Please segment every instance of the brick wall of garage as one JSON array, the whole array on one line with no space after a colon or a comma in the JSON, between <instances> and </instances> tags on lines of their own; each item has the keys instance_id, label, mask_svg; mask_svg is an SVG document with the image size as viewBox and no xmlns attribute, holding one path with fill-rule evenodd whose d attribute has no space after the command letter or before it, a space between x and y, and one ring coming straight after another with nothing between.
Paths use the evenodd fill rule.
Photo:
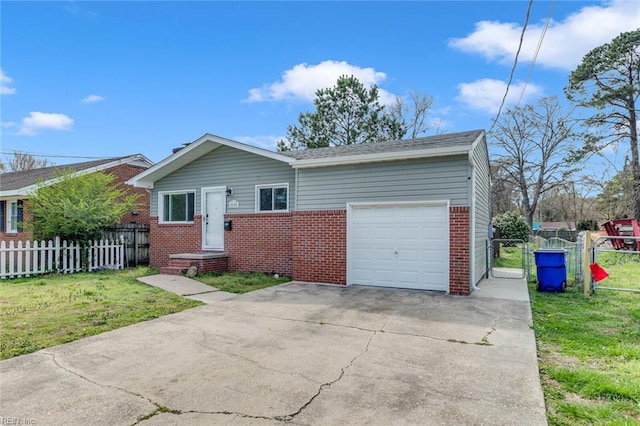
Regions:
<instances>
[{"instance_id":1,"label":"brick wall of garage","mask_svg":"<svg viewBox=\"0 0 640 426\"><path fill-rule=\"evenodd\" d=\"M450 260L449 265L450 283L449 290L451 294L468 295L470 292L469 277L470 265L470 231L469 210L469 206L456 206L450 208L450 236L449 240L450 248Z\"/></svg>"},{"instance_id":2,"label":"brick wall of garage","mask_svg":"<svg viewBox=\"0 0 640 426\"><path fill-rule=\"evenodd\" d=\"M338 284L346 284L346 229L347 225L346 218L346 210L329 210L325 211L296 211L293 215L293 278L300 281L319 282Z\"/></svg>"}]
</instances>

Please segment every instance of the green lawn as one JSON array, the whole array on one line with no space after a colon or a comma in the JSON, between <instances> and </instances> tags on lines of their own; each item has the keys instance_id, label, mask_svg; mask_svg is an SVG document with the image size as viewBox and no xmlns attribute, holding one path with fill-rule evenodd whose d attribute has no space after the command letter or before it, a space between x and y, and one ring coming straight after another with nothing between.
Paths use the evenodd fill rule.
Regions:
<instances>
[{"instance_id":1,"label":"green lawn","mask_svg":"<svg viewBox=\"0 0 640 426\"><path fill-rule=\"evenodd\" d=\"M203 304L138 282L135 278L158 272L148 268L137 268L120 271L105 271L97 273L83 273L68 275L59 275L0 281L0 359L30 353L43 348L63 343L176 312Z\"/></svg>"},{"instance_id":2,"label":"green lawn","mask_svg":"<svg viewBox=\"0 0 640 426\"><path fill-rule=\"evenodd\" d=\"M199 274L193 278L206 284L227 292L236 293L240 294L280 284L291 281L291 277L285 276L275 276L270 274L258 273L249 273L230 272L226 273L215 273Z\"/></svg>"},{"instance_id":3,"label":"green lawn","mask_svg":"<svg viewBox=\"0 0 640 426\"><path fill-rule=\"evenodd\" d=\"M553 425L640 425L640 294L602 290L590 297L583 296L581 290L562 293L538 293L533 283L530 287L530 295L539 356L540 371L546 403L549 423ZM640 267L631 271L640 280Z\"/></svg>"},{"instance_id":4,"label":"green lawn","mask_svg":"<svg viewBox=\"0 0 640 426\"><path fill-rule=\"evenodd\" d=\"M493 267L514 268L523 268L522 258L523 254L523 249L522 245L519 245L515 247L508 247L502 246L500 249L500 256L493 259Z\"/></svg>"}]
</instances>

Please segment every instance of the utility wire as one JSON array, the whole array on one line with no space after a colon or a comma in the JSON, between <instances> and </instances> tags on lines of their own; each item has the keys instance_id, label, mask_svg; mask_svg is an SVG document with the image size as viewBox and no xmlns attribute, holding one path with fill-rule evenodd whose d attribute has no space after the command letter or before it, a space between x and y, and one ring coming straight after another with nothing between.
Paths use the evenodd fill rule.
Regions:
<instances>
[{"instance_id":1,"label":"utility wire","mask_svg":"<svg viewBox=\"0 0 640 426\"><path fill-rule=\"evenodd\" d=\"M26 152L26 151L15 150L13 151L0 151L0 155L13 155L17 153L20 154L24 154L29 155L35 157L40 157L63 158L86 159L97 159L95 160L101 159L112 158L110 157L102 157L80 156L67 155L51 154L39 154Z\"/></svg>"},{"instance_id":2,"label":"utility wire","mask_svg":"<svg viewBox=\"0 0 640 426\"><path fill-rule=\"evenodd\" d=\"M515 57L513 66L511 70L509 80L497 114L490 128L488 134L492 131L494 127L497 122L506 101L510 86L513 80L513 78L517 65L520 52L522 47L524 36L528 23L533 2L533 0L529 0L524 24L522 30L517 51Z\"/></svg>"},{"instance_id":3,"label":"utility wire","mask_svg":"<svg viewBox=\"0 0 640 426\"><path fill-rule=\"evenodd\" d=\"M529 81L534 68L535 63L537 59L541 46L551 20L556 1L552 0L550 8L543 28L529 69L523 88L516 106L520 104L523 98Z\"/></svg>"}]
</instances>

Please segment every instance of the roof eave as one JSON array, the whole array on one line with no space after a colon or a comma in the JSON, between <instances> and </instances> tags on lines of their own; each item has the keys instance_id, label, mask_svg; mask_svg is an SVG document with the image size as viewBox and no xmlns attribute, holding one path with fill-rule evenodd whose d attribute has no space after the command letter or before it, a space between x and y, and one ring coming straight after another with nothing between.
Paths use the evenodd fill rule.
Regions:
<instances>
[{"instance_id":1,"label":"roof eave","mask_svg":"<svg viewBox=\"0 0 640 426\"><path fill-rule=\"evenodd\" d=\"M402 160L424 158L438 157L456 155L466 155L470 152L471 146L462 146L439 148L379 153L334 157L315 159L298 160L292 163L292 167L297 169L334 166L386 161Z\"/></svg>"},{"instance_id":2,"label":"roof eave","mask_svg":"<svg viewBox=\"0 0 640 426\"><path fill-rule=\"evenodd\" d=\"M139 162L150 167L154 163L145 156L141 154L136 154L127 157L105 163L78 171L71 172L73 176L79 176L109 169L117 166L123 164ZM56 177L48 180L7 191L0 191L0 197L24 196L28 195L34 191L40 186L49 186L56 183L62 178ZM64 169L65 165L61 165L59 169ZM67 166L74 166L72 164Z\"/></svg>"},{"instance_id":3,"label":"roof eave","mask_svg":"<svg viewBox=\"0 0 640 426\"><path fill-rule=\"evenodd\" d=\"M269 158L289 164L296 160L278 153L255 147L214 135L207 133L185 147L141 173L126 181L127 184L143 188L152 189L155 182L159 180L205 154L221 146L226 146Z\"/></svg>"}]
</instances>

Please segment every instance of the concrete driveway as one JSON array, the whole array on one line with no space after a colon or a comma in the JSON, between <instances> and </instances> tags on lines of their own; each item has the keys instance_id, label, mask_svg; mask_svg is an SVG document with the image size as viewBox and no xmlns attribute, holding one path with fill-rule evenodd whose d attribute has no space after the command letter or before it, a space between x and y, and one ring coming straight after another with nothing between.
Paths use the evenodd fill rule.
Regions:
<instances>
[{"instance_id":1,"label":"concrete driveway","mask_svg":"<svg viewBox=\"0 0 640 426\"><path fill-rule=\"evenodd\" d=\"M215 424L252 425L289 423L294 425L393 424L546 425L543 399L538 376L535 340L530 327L531 319L524 281L511 280L485 284L470 297L459 297L429 292L292 283L240 296L0 362L0 419L3 423L49 425L140 425Z\"/></svg>"}]
</instances>

